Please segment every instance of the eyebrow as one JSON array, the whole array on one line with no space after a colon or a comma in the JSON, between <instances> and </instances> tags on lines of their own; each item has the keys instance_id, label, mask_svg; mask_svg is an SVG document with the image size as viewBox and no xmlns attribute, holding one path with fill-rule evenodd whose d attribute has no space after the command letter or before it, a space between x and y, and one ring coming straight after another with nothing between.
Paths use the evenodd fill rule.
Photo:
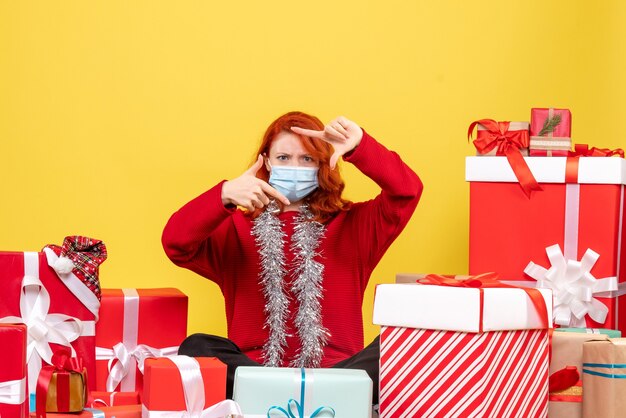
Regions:
<instances>
[{"instance_id":1,"label":"eyebrow","mask_svg":"<svg viewBox=\"0 0 626 418\"><path fill-rule=\"evenodd\" d=\"M277 151L276 155L287 156L292 156L294 155L287 152L285 152ZM306 157L315 158L309 153L304 153L306 154L301 154L300 157Z\"/></svg>"}]
</instances>

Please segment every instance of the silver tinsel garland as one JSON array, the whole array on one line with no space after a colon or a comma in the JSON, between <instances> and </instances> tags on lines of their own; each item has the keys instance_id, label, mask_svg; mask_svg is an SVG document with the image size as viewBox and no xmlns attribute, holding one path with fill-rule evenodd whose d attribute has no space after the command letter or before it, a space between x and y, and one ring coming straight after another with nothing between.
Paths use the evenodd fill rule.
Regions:
<instances>
[{"instance_id":1,"label":"silver tinsel garland","mask_svg":"<svg viewBox=\"0 0 626 418\"><path fill-rule=\"evenodd\" d=\"M304 207L296 219L290 249L295 253L294 264L291 269L294 279L292 290L299 304L298 311L295 318L295 325L301 344L300 350L290 365L294 367L319 367L323 354L323 349L328 337L328 331L322 326L321 315L322 282L324 265L314 260L320 241L323 237L325 228L323 224L312 220L312 214ZM288 308L289 300L285 287L285 278L287 273L284 250L285 242L285 234L282 230L283 225L276 215L280 212L277 204L272 200L263 213L255 219L252 231L261 258L260 283L263 289L266 302L265 309L266 318L265 327L269 329L268 341L264 345L263 353L264 364L268 366L280 366L283 358L288 334L285 325L289 312Z\"/></svg>"},{"instance_id":2,"label":"silver tinsel garland","mask_svg":"<svg viewBox=\"0 0 626 418\"><path fill-rule=\"evenodd\" d=\"M263 288L266 303L265 308L266 321L264 326L269 329L269 335L263 349L263 361L265 365L275 367L280 366L286 344L286 335L285 324L289 314L288 309L289 301L284 289L284 278L286 274L284 248L285 234L282 230L282 223L275 214L281 211L275 201L271 201L264 212L255 219L252 231L260 256L261 268L259 280Z\"/></svg>"},{"instance_id":3,"label":"silver tinsel garland","mask_svg":"<svg viewBox=\"0 0 626 418\"><path fill-rule=\"evenodd\" d=\"M324 224L311 220L312 216L305 206L297 218L292 239L291 248L295 255L293 272L295 277L292 289L299 302L299 308L295 320L296 329L301 342L301 348L295 359L291 362L290 367L319 367L323 354L323 349L328 339L328 331L322 325L320 301L322 297L322 278L324 265L313 259L318 255L317 250L324 233Z\"/></svg>"}]
</instances>

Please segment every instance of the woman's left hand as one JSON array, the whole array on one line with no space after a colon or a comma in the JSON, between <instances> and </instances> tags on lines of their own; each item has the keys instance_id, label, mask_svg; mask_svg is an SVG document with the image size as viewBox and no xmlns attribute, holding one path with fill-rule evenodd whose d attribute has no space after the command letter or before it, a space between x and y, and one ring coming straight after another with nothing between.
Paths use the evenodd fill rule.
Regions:
<instances>
[{"instance_id":1,"label":"woman's left hand","mask_svg":"<svg viewBox=\"0 0 626 418\"><path fill-rule=\"evenodd\" d=\"M363 131L356 123L342 116L339 116L327 124L322 131L313 130L296 127L291 128L293 132L302 135L321 139L331 144L334 148L334 152L329 161L331 169L334 169L339 158L356 148L359 144L363 136Z\"/></svg>"}]
</instances>

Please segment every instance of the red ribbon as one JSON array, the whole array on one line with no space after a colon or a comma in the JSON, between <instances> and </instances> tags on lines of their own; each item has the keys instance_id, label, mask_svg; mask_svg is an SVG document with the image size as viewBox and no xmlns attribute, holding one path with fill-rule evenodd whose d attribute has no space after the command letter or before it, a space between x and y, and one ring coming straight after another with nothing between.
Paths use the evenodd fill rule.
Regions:
<instances>
[{"instance_id":1,"label":"red ribbon","mask_svg":"<svg viewBox=\"0 0 626 418\"><path fill-rule=\"evenodd\" d=\"M588 144L575 144L575 151L569 151L569 156L572 157L582 156L587 157L609 157L617 155L624 159L624 151L620 148L612 150L605 148L598 148L594 147L590 148Z\"/></svg>"},{"instance_id":2,"label":"red ribbon","mask_svg":"<svg viewBox=\"0 0 626 418\"><path fill-rule=\"evenodd\" d=\"M69 412L70 396L69 385L70 381L69 377L71 372L83 373L84 369L82 359L71 357L71 351L67 348L63 347L54 353L51 360L51 365L43 366L38 377L36 392L36 414L37 418L46 418L46 405L50 382L54 373L57 375L57 412Z\"/></svg>"},{"instance_id":3,"label":"red ribbon","mask_svg":"<svg viewBox=\"0 0 626 418\"><path fill-rule=\"evenodd\" d=\"M547 307L544 299L540 291L534 288L529 288L519 287L502 283L498 279L498 273L491 272L468 277L462 280L454 276L430 274L417 281L418 283L444 286L459 287L478 288L480 292L480 315L479 332L483 332L483 311L484 299L483 288L516 288L525 291L533 304L542 322L542 328L549 328L549 324Z\"/></svg>"},{"instance_id":4,"label":"red ribbon","mask_svg":"<svg viewBox=\"0 0 626 418\"><path fill-rule=\"evenodd\" d=\"M506 156L509 163L525 194L530 197L532 191L538 191L542 190L533 175L521 154L520 149L529 147L529 134L528 130L523 130L509 131L510 122L500 122L490 119L483 119L474 122L469 126L468 133L468 140L472 139L472 133L477 125L482 125L486 130L477 130L477 137L473 142L477 150L481 154L485 154L496 148L496 155L502 156Z\"/></svg>"},{"instance_id":5,"label":"red ribbon","mask_svg":"<svg viewBox=\"0 0 626 418\"><path fill-rule=\"evenodd\" d=\"M579 157L610 157L616 155L624 159L624 151L620 148L612 150L605 148L597 148L595 147L589 148L588 144L575 144L575 151L569 151L566 163L566 168L565 183L578 183Z\"/></svg>"},{"instance_id":6,"label":"red ribbon","mask_svg":"<svg viewBox=\"0 0 626 418\"><path fill-rule=\"evenodd\" d=\"M551 393L565 390L571 387L576 385L580 379L580 375L576 366L567 366L562 369L555 372L549 377L549 393Z\"/></svg>"}]
</instances>

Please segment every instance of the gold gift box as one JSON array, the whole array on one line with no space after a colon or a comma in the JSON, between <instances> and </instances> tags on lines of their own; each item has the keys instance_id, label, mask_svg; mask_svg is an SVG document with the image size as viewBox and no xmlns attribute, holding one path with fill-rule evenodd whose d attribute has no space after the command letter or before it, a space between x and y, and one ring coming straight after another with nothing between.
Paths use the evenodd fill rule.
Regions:
<instances>
[{"instance_id":1,"label":"gold gift box","mask_svg":"<svg viewBox=\"0 0 626 418\"><path fill-rule=\"evenodd\" d=\"M82 372L66 371L57 371L53 373L48 390L46 401L46 412L81 412L86 405L88 396L87 387L87 381L86 368ZM66 391L69 395L69 407L66 409L58 406L58 395L59 391Z\"/></svg>"}]
</instances>

